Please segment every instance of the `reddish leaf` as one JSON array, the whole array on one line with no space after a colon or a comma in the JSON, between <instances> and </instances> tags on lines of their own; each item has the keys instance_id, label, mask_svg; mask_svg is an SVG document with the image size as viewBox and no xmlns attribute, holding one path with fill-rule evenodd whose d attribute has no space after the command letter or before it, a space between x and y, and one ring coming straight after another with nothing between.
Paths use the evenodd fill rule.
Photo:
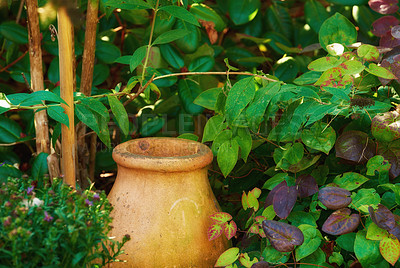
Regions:
<instances>
[{"instance_id":1,"label":"reddish leaf","mask_svg":"<svg viewBox=\"0 0 400 268\"><path fill-rule=\"evenodd\" d=\"M262 224L262 220L263 221L268 219L264 216L257 216L256 218L255 216L255 220L258 224Z\"/></svg>"},{"instance_id":2,"label":"reddish leaf","mask_svg":"<svg viewBox=\"0 0 400 268\"><path fill-rule=\"evenodd\" d=\"M212 220L214 222L218 224L222 224L226 222L227 222L232 219L232 217L229 213L221 212L217 212L209 216Z\"/></svg>"},{"instance_id":3,"label":"reddish leaf","mask_svg":"<svg viewBox=\"0 0 400 268\"><path fill-rule=\"evenodd\" d=\"M400 225L396 223L395 227L393 229L389 230L387 231L398 239L400 239Z\"/></svg>"},{"instance_id":4,"label":"reddish leaf","mask_svg":"<svg viewBox=\"0 0 400 268\"><path fill-rule=\"evenodd\" d=\"M396 12L398 9L398 4L397 6L398 0L369 0L369 2L368 3L372 10L373 10L381 14L391 14L396 13Z\"/></svg>"},{"instance_id":5,"label":"reddish leaf","mask_svg":"<svg viewBox=\"0 0 400 268\"><path fill-rule=\"evenodd\" d=\"M400 39L395 38L392 36L390 31L388 32L382 36L379 42L379 45L383 47L392 48L396 47L396 46L400 45Z\"/></svg>"},{"instance_id":6,"label":"reddish leaf","mask_svg":"<svg viewBox=\"0 0 400 268\"><path fill-rule=\"evenodd\" d=\"M400 256L400 243L398 239L396 238L387 237L380 241L379 247L381 254L387 262L388 262L393 266L394 266Z\"/></svg>"},{"instance_id":7,"label":"reddish leaf","mask_svg":"<svg viewBox=\"0 0 400 268\"><path fill-rule=\"evenodd\" d=\"M400 140L396 140L390 143L380 143L377 150L377 154L381 155L387 160L388 160L391 165L389 172L389 175L391 179L393 179L400 175Z\"/></svg>"},{"instance_id":8,"label":"reddish leaf","mask_svg":"<svg viewBox=\"0 0 400 268\"><path fill-rule=\"evenodd\" d=\"M269 268L271 267L268 262L264 261L260 261L256 263L255 263L250 267L252 268Z\"/></svg>"},{"instance_id":9,"label":"reddish leaf","mask_svg":"<svg viewBox=\"0 0 400 268\"><path fill-rule=\"evenodd\" d=\"M312 195L318 192L318 186L316 182L315 178L310 175L300 175L296 180L296 185L298 193L298 195L300 198L304 198Z\"/></svg>"},{"instance_id":10,"label":"reddish leaf","mask_svg":"<svg viewBox=\"0 0 400 268\"><path fill-rule=\"evenodd\" d=\"M235 237L237 230L237 226L235 222L233 221L228 222L230 223L224 223L223 228L225 235L229 241L234 235Z\"/></svg>"},{"instance_id":11,"label":"reddish leaf","mask_svg":"<svg viewBox=\"0 0 400 268\"><path fill-rule=\"evenodd\" d=\"M374 210L370 205L368 209L371 218L374 223L379 227L386 230L390 230L394 228L396 224L394 216L394 214L382 204L378 204L378 209L375 212Z\"/></svg>"},{"instance_id":12,"label":"reddish leaf","mask_svg":"<svg viewBox=\"0 0 400 268\"><path fill-rule=\"evenodd\" d=\"M284 186L280 187L276 192L273 199L273 207L276 214L276 215L282 219L286 219L288 217L296 202L297 196L297 191L296 186L290 186L290 187L284 185Z\"/></svg>"},{"instance_id":13,"label":"reddish leaf","mask_svg":"<svg viewBox=\"0 0 400 268\"><path fill-rule=\"evenodd\" d=\"M213 223L209 228L207 232L207 234L209 241L216 239L221 236L223 229L223 228L221 224Z\"/></svg>"},{"instance_id":14,"label":"reddish leaf","mask_svg":"<svg viewBox=\"0 0 400 268\"><path fill-rule=\"evenodd\" d=\"M322 227L322 230L326 233L333 235L341 235L353 232L358 226L360 222L360 216L359 214L355 214L349 215L351 214L351 210L347 208L343 208L334 212L327 218Z\"/></svg>"},{"instance_id":15,"label":"reddish leaf","mask_svg":"<svg viewBox=\"0 0 400 268\"><path fill-rule=\"evenodd\" d=\"M335 145L336 153L336 157L346 160L346 163L354 165L361 164L365 164L370 158L374 156L375 152L375 143L370 139L366 133L359 131L347 131L341 134L338 138Z\"/></svg>"},{"instance_id":16,"label":"reddish leaf","mask_svg":"<svg viewBox=\"0 0 400 268\"><path fill-rule=\"evenodd\" d=\"M351 194L348 190L342 188L336 187L326 187L319 190L318 198L327 208L335 210L347 207L351 202L352 201L351 196L350 198Z\"/></svg>"},{"instance_id":17,"label":"reddish leaf","mask_svg":"<svg viewBox=\"0 0 400 268\"><path fill-rule=\"evenodd\" d=\"M207 21L199 19L198 21L200 22L200 23L205 29L209 38L211 44L213 44L217 42L218 38L218 33L216 29L215 28L215 23L211 21Z\"/></svg>"},{"instance_id":18,"label":"reddish leaf","mask_svg":"<svg viewBox=\"0 0 400 268\"><path fill-rule=\"evenodd\" d=\"M287 182L285 181L283 181L277 185L271 190L266 199L265 203L265 207L267 207L273 204L273 199L275 195L275 194L280 188L286 186L287 188Z\"/></svg>"},{"instance_id":19,"label":"reddish leaf","mask_svg":"<svg viewBox=\"0 0 400 268\"><path fill-rule=\"evenodd\" d=\"M391 30L392 27L399 24L400 23L398 19L396 17L392 16L384 16L380 18L373 22L372 27L373 27L372 32L375 35L379 37L381 37Z\"/></svg>"},{"instance_id":20,"label":"reddish leaf","mask_svg":"<svg viewBox=\"0 0 400 268\"><path fill-rule=\"evenodd\" d=\"M265 220L262 224L263 230L270 242L273 247L277 250L281 252L289 252L294 250L294 246L303 244L304 240L304 236L300 229L294 226L281 222L270 220Z\"/></svg>"}]
</instances>

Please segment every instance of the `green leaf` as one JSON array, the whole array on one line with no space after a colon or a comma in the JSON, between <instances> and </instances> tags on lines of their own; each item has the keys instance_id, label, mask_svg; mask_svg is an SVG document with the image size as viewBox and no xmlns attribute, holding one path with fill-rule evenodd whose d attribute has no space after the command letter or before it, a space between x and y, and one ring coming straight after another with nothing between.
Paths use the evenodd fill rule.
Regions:
<instances>
[{"instance_id":1,"label":"green leaf","mask_svg":"<svg viewBox=\"0 0 400 268\"><path fill-rule=\"evenodd\" d=\"M303 224L297 227L302 231L302 232L304 236L304 242L300 246L296 247L295 251L296 255L296 261L298 261L310 255L316 251L319 247L322 241L322 236L315 226L312 226L307 224Z\"/></svg>"},{"instance_id":2,"label":"green leaf","mask_svg":"<svg viewBox=\"0 0 400 268\"><path fill-rule=\"evenodd\" d=\"M140 129L140 132L142 136L146 137L154 135L156 133L162 129L165 124L166 123L164 118L162 117L156 116L154 117L148 118L148 120L143 123Z\"/></svg>"},{"instance_id":3,"label":"green leaf","mask_svg":"<svg viewBox=\"0 0 400 268\"><path fill-rule=\"evenodd\" d=\"M232 217L229 213L223 212L215 212L215 213L209 216L209 217L212 221L217 223L219 224L223 224L231 220L232 218Z\"/></svg>"},{"instance_id":4,"label":"green leaf","mask_svg":"<svg viewBox=\"0 0 400 268\"><path fill-rule=\"evenodd\" d=\"M204 110L204 108L196 104L194 104L194 100L199 96L202 91L198 83L190 79L185 78L187 79L180 79L179 83L178 84L178 88L179 96L183 104L185 111L193 115L201 114Z\"/></svg>"},{"instance_id":5,"label":"green leaf","mask_svg":"<svg viewBox=\"0 0 400 268\"><path fill-rule=\"evenodd\" d=\"M35 158L35 159L32 165L32 177L34 180L38 180L38 179L43 177L44 175L44 174L48 173L48 169L47 158L49 154L42 152Z\"/></svg>"},{"instance_id":6,"label":"green leaf","mask_svg":"<svg viewBox=\"0 0 400 268\"><path fill-rule=\"evenodd\" d=\"M382 155L376 155L368 160L367 165L367 172L366 174L370 176L374 176L376 171L380 173L381 174L387 174L389 171L391 167L391 165L388 160L387 162Z\"/></svg>"},{"instance_id":7,"label":"green leaf","mask_svg":"<svg viewBox=\"0 0 400 268\"><path fill-rule=\"evenodd\" d=\"M315 227L316 228L317 226L315 218L308 212L302 211L294 211L290 213L287 219L293 225L297 227L303 224L304 224Z\"/></svg>"},{"instance_id":8,"label":"green leaf","mask_svg":"<svg viewBox=\"0 0 400 268\"><path fill-rule=\"evenodd\" d=\"M198 141L199 139L200 138L196 135L191 133L185 133L180 135L176 138L191 140L194 141Z\"/></svg>"},{"instance_id":9,"label":"green leaf","mask_svg":"<svg viewBox=\"0 0 400 268\"><path fill-rule=\"evenodd\" d=\"M241 158L246 162L247 162L247 158L251 150L252 146L252 138L250 132L248 128L238 128L237 136L234 139L238 144L240 148Z\"/></svg>"},{"instance_id":10,"label":"green leaf","mask_svg":"<svg viewBox=\"0 0 400 268\"><path fill-rule=\"evenodd\" d=\"M201 37L199 28L192 24L188 23L184 21L179 20L175 23L174 28L176 29L180 29L185 30L189 32L190 33L181 38L176 40L175 43L180 50L184 53L188 54L193 53L199 48Z\"/></svg>"},{"instance_id":11,"label":"green leaf","mask_svg":"<svg viewBox=\"0 0 400 268\"><path fill-rule=\"evenodd\" d=\"M105 4L105 6L110 6L114 8L118 8L127 10L144 9L153 9L153 7L149 4L146 2L142 0L126 0L122 1L118 0L109 0L103 4Z\"/></svg>"},{"instance_id":12,"label":"green leaf","mask_svg":"<svg viewBox=\"0 0 400 268\"><path fill-rule=\"evenodd\" d=\"M191 61L188 67L189 71L192 72L205 72L209 71L214 67L215 63L214 57L208 56L201 56L203 57L199 57Z\"/></svg>"},{"instance_id":13,"label":"green leaf","mask_svg":"<svg viewBox=\"0 0 400 268\"><path fill-rule=\"evenodd\" d=\"M304 153L304 146L300 143L294 143L293 146L290 143L286 144L284 149L278 148L275 149L273 157L275 162L276 162L276 168L280 168L283 170L288 170L291 165L294 165L298 163L303 159Z\"/></svg>"},{"instance_id":14,"label":"green leaf","mask_svg":"<svg viewBox=\"0 0 400 268\"><path fill-rule=\"evenodd\" d=\"M28 35L27 28L15 23L16 22L7 21L9 22L5 22L0 25L0 35L4 36L4 38L16 43L21 44L27 44L28 42Z\"/></svg>"},{"instance_id":15,"label":"green leaf","mask_svg":"<svg viewBox=\"0 0 400 268\"><path fill-rule=\"evenodd\" d=\"M351 197L353 201L352 202L350 206L360 211L365 213L369 213L368 211L368 207L371 206L375 209L379 203L380 203L381 199L379 195L376 191L375 189L361 189L359 190L358 190L357 194L353 192Z\"/></svg>"},{"instance_id":16,"label":"green leaf","mask_svg":"<svg viewBox=\"0 0 400 268\"><path fill-rule=\"evenodd\" d=\"M110 135L108 125L109 120L109 116L107 112L107 117L101 115L97 113L94 114L96 121L98 125L99 132L97 134L101 141L109 148L111 147Z\"/></svg>"},{"instance_id":17,"label":"green leaf","mask_svg":"<svg viewBox=\"0 0 400 268\"><path fill-rule=\"evenodd\" d=\"M294 182L294 179L291 177L286 173L278 173L266 181L263 186L262 189L266 189L271 190L277 185L283 181L286 180L286 181L291 180Z\"/></svg>"},{"instance_id":18,"label":"green leaf","mask_svg":"<svg viewBox=\"0 0 400 268\"><path fill-rule=\"evenodd\" d=\"M206 109L213 110L215 109L215 105L217 101L218 96L222 90L222 88L218 87L216 88L212 88L205 91L204 91L198 95L194 101L194 104L196 104L206 108Z\"/></svg>"},{"instance_id":19,"label":"green leaf","mask_svg":"<svg viewBox=\"0 0 400 268\"><path fill-rule=\"evenodd\" d=\"M58 122L59 122L69 127L69 120L67 115L65 112L64 108L63 108L60 106L51 106L47 108L47 112L49 116L50 117Z\"/></svg>"},{"instance_id":20,"label":"green leaf","mask_svg":"<svg viewBox=\"0 0 400 268\"><path fill-rule=\"evenodd\" d=\"M301 102L301 99L293 102L289 105L279 121L278 125L274 127L268 136L268 140L279 141L291 141L298 136L298 131L303 123L305 119L303 114L296 114L296 110L299 106Z\"/></svg>"},{"instance_id":21,"label":"green leaf","mask_svg":"<svg viewBox=\"0 0 400 268\"><path fill-rule=\"evenodd\" d=\"M357 232L355 241L354 246L354 251L357 258L363 267L367 267L373 264L380 262L382 259L381 255L379 251L379 241L375 241L366 239L366 231L362 230Z\"/></svg>"},{"instance_id":22,"label":"green leaf","mask_svg":"<svg viewBox=\"0 0 400 268\"><path fill-rule=\"evenodd\" d=\"M397 205L400 205L400 185L398 184L387 183L387 184L378 185L384 189L393 191L394 195L395 193L395 198Z\"/></svg>"},{"instance_id":23,"label":"green leaf","mask_svg":"<svg viewBox=\"0 0 400 268\"><path fill-rule=\"evenodd\" d=\"M54 58L51 62L48 69L47 74L48 78L51 82L55 84L55 83L59 82L60 78L59 73L59 57L54 57Z\"/></svg>"},{"instance_id":24,"label":"green leaf","mask_svg":"<svg viewBox=\"0 0 400 268\"><path fill-rule=\"evenodd\" d=\"M90 128L97 133L99 133L99 128L94 112L85 105L83 104L79 104L79 103L75 105L75 113L79 120Z\"/></svg>"},{"instance_id":25,"label":"green leaf","mask_svg":"<svg viewBox=\"0 0 400 268\"><path fill-rule=\"evenodd\" d=\"M341 235L336 239L336 243L343 249L350 252L354 252L354 246L356 237L356 233L352 232L354 233L350 233L342 235Z\"/></svg>"},{"instance_id":26,"label":"green leaf","mask_svg":"<svg viewBox=\"0 0 400 268\"><path fill-rule=\"evenodd\" d=\"M113 44L109 42L98 40L96 43L96 50L95 52L96 58L102 61L107 64L113 64L115 60L121 56L121 53L119 48Z\"/></svg>"},{"instance_id":27,"label":"green leaf","mask_svg":"<svg viewBox=\"0 0 400 268\"><path fill-rule=\"evenodd\" d=\"M340 266L344 263L344 259L342 255L340 253L336 252L332 252L332 254L329 258L329 263L335 263Z\"/></svg>"},{"instance_id":28,"label":"green leaf","mask_svg":"<svg viewBox=\"0 0 400 268\"><path fill-rule=\"evenodd\" d=\"M313 30L317 33L319 32L320 28L324 21L328 19L329 15L329 14L326 9L319 1L313 0L307 0L304 6L304 13L307 24L309 24L312 30Z\"/></svg>"},{"instance_id":29,"label":"green leaf","mask_svg":"<svg viewBox=\"0 0 400 268\"><path fill-rule=\"evenodd\" d=\"M189 11L199 20L200 19L205 21L209 21L214 23L215 27L215 29L219 32L223 31L226 27L226 23L224 21L218 14L215 10L210 7L202 3L193 3L191 6Z\"/></svg>"},{"instance_id":30,"label":"green leaf","mask_svg":"<svg viewBox=\"0 0 400 268\"><path fill-rule=\"evenodd\" d=\"M234 140L227 140L220 146L217 155L217 161L220 168L225 178L229 174L235 166L238 158L238 154L239 148L238 143Z\"/></svg>"},{"instance_id":31,"label":"green leaf","mask_svg":"<svg viewBox=\"0 0 400 268\"><path fill-rule=\"evenodd\" d=\"M387 237L389 237L389 235L387 231L379 227L373 222L371 222L367 230L366 238L370 240L377 240L379 241Z\"/></svg>"},{"instance_id":32,"label":"green leaf","mask_svg":"<svg viewBox=\"0 0 400 268\"><path fill-rule=\"evenodd\" d=\"M190 33L190 32L184 29L175 29L163 33L155 39L155 40L152 45L156 45L169 43L181 38L182 38Z\"/></svg>"},{"instance_id":33,"label":"green leaf","mask_svg":"<svg viewBox=\"0 0 400 268\"><path fill-rule=\"evenodd\" d=\"M142 46L135 50L135 51L132 56L130 60L130 70L132 73L143 60L145 58L147 49L147 45L143 46Z\"/></svg>"},{"instance_id":34,"label":"green leaf","mask_svg":"<svg viewBox=\"0 0 400 268\"><path fill-rule=\"evenodd\" d=\"M352 59L354 60L350 60L343 62L340 66L340 67L342 71L342 75L353 75L361 73L365 68L365 67L362 62L361 62L358 60Z\"/></svg>"},{"instance_id":35,"label":"green leaf","mask_svg":"<svg viewBox=\"0 0 400 268\"><path fill-rule=\"evenodd\" d=\"M61 123L57 123L55 127L54 128L51 139L52 145L54 148L56 145L57 139L60 137L61 133Z\"/></svg>"},{"instance_id":36,"label":"green leaf","mask_svg":"<svg viewBox=\"0 0 400 268\"><path fill-rule=\"evenodd\" d=\"M12 143L18 141L22 132L22 130L19 124L5 116L0 116L0 143Z\"/></svg>"},{"instance_id":37,"label":"green leaf","mask_svg":"<svg viewBox=\"0 0 400 268\"><path fill-rule=\"evenodd\" d=\"M241 25L253 20L257 14L259 10L261 5L260 0L237 0L233 1L229 1L229 11L230 17L234 24L237 25Z\"/></svg>"},{"instance_id":38,"label":"green leaf","mask_svg":"<svg viewBox=\"0 0 400 268\"><path fill-rule=\"evenodd\" d=\"M298 85L307 85L315 83L318 80L322 73L321 72L311 71L310 71L303 74L296 78L296 79L292 82Z\"/></svg>"},{"instance_id":39,"label":"green leaf","mask_svg":"<svg viewBox=\"0 0 400 268\"><path fill-rule=\"evenodd\" d=\"M225 142L229 140L231 140L233 135L232 130L228 129L225 129L217 135L214 140L211 148L215 157L217 154L221 145Z\"/></svg>"},{"instance_id":40,"label":"green leaf","mask_svg":"<svg viewBox=\"0 0 400 268\"><path fill-rule=\"evenodd\" d=\"M93 80L92 84L93 86L97 86L103 83L110 75L110 69L107 65L103 64L97 64L94 66L93 75Z\"/></svg>"},{"instance_id":41,"label":"green leaf","mask_svg":"<svg viewBox=\"0 0 400 268\"><path fill-rule=\"evenodd\" d=\"M235 247L234 247L227 250L220 255L217 261L214 266L215 267L224 267L229 265L233 263L238 259L239 255L239 248Z\"/></svg>"},{"instance_id":42,"label":"green leaf","mask_svg":"<svg viewBox=\"0 0 400 268\"><path fill-rule=\"evenodd\" d=\"M378 60L379 56L379 52L377 48L374 46L366 44L362 44L357 50L357 55L362 58L368 61L374 61Z\"/></svg>"},{"instance_id":43,"label":"green leaf","mask_svg":"<svg viewBox=\"0 0 400 268\"><path fill-rule=\"evenodd\" d=\"M253 101L251 102L246 110L246 118L252 128L257 128L262 121L267 107L270 102L274 96L276 96L280 89L280 83L276 82L271 82L266 86L258 89L255 94Z\"/></svg>"},{"instance_id":44,"label":"green leaf","mask_svg":"<svg viewBox=\"0 0 400 268\"><path fill-rule=\"evenodd\" d=\"M20 105L25 106L30 106L38 104L43 104L43 101L51 101L53 102L66 104L66 102L56 94L52 92L43 90L39 90L28 95L30 96L24 100L20 103Z\"/></svg>"},{"instance_id":45,"label":"green leaf","mask_svg":"<svg viewBox=\"0 0 400 268\"><path fill-rule=\"evenodd\" d=\"M352 172L349 172L336 176L332 183L335 183L340 187L345 189L351 191L356 189L369 180L369 179L365 177L358 173Z\"/></svg>"},{"instance_id":46,"label":"green leaf","mask_svg":"<svg viewBox=\"0 0 400 268\"><path fill-rule=\"evenodd\" d=\"M330 57L322 57L313 61L308 65L308 69L312 70L313 71L322 72L327 70L338 66L344 61L342 58Z\"/></svg>"},{"instance_id":47,"label":"green leaf","mask_svg":"<svg viewBox=\"0 0 400 268\"><path fill-rule=\"evenodd\" d=\"M187 22L200 27L200 25L197 20L196 17L183 7L179 6L169 5L171 6L164 6L159 8L159 10L162 10L167 12L173 16Z\"/></svg>"},{"instance_id":48,"label":"green leaf","mask_svg":"<svg viewBox=\"0 0 400 268\"><path fill-rule=\"evenodd\" d=\"M297 63L293 57L284 57L277 61L277 62L274 66L275 72L274 70L274 75L284 82L287 82L293 80L297 75L299 71L299 67Z\"/></svg>"},{"instance_id":49,"label":"green leaf","mask_svg":"<svg viewBox=\"0 0 400 268\"><path fill-rule=\"evenodd\" d=\"M118 100L117 96L107 95L111 110L115 117L118 124L118 125L126 137L129 133L129 122L128 115L123 104Z\"/></svg>"},{"instance_id":50,"label":"green leaf","mask_svg":"<svg viewBox=\"0 0 400 268\"><path fill-rule=\"evenodd\" d=\"M293 24L292 19L289 13L287 8L284 6L276 3L271 5L270 5L266 11L266 14L267 24L270 30L271 31L275 32L289 38L294 35L293 34ZM277 41L289 47L293 46L289 42L289 46L285 41L284 43ZM268 38L270 38L265 35L264 37Z\"/></svg>"},{"instance_id":51,"label":"green leaf","mask_svg":"<svg viewBox=\"0 0 400 268\"><path fill-rule=\"evenodd\" d=\"M118 58L113 62L123 64L128 64L129 66L131 59L132 56L130 55L124 55L126 56L122 56Z\"/></svg>"},{"instance_id":52,"label":"green leaf","mask_svg":"<svg viewBox=\"0 0 400 268\"><path fill-rule=\"evenodd\" d=\"M1 166L0 167L0 182L6 182L9 177L13 178L17 178L19 179L22 177L23 173L18 169L13 166L5 164Z\"/></svg>"},{"instance_id":53,"label":"green leaf","mask_svg":"<svg viewBox=\"0 0 400 268\"><path fill-rule=\"evenodd\" d=\"M181 55L177 49L169 44L163 44L165 45L160 45L160 48L161 54L165 61L171 66L176 69L180 69L180 68L184 67L184 61Z\"/></svg>"},{"instance_id":54,"label":"green leaf","mask_svg":"<svg viewBox=\"0 0 400 268\"><path fill-rule=\"evenodd\" d=\"M80 101L87 106L85 107L93 111L104 118L107 121L110 119L108 110L101 101L94 98L87 97L81 98L80 97Z\"/></svg>"},{"instance_id":55,"label":"green leaf","mask_svg":"<svg viewBox=\"0 0 400 268\"><path fill-rule=\"evenodd\" d=\"M255 94L255 82L253 77L249 77L238 81L233 86L229 92L228 95L225 106L225 115L229 124L233 123L238 117L242 111L249 103L253 98Z\"/></svg>"},{"instance_id":56,"label":"green leaf","mask_svg":"<svg viewBox=\"0 0 400 268\"><path fill-rule=\"evenodd\" d=\"M383 67L379 66L376 66L378 65L374 63L370 63L368 67L369 68L365 68L366 71L376 76L386 79L396 79L396 76L391 72L387 69Z\"/></svg>"},{"instance_id":57,"label":"green leaf","mask_svg":"<svg viewBox=\"0 0 400 268\"><path fill-rule=\"evenodd\" d=\"M326 46L334 43L338 43L346 46L355 43L357 40L357 31L353 24L349 21L346 17L339 13L336 13L328 19L322 24L319 33L319 41L323 49L327 50Z\"/></svg>"},{"instance_id":58,"label":"green leaf","mask_svg":"<svg viewBox=\"0 0 400 268\"><path fill-rule=\"evenodd\" d=\"M227 123L223 121L225 121L225 117L222 115L216 115L209 119L206 124L204 130L202 141L203 143L209 141L213 141L217 136L223 130L227 127Z\"/></svg>"},{"instance_id":59,"label":"green leaf","mask_svg":"<svg viewBox=\"0 0 400 268\"><path fill-rule=\"evenodd\" d=\"M333 128L322 122L317 122L308 130L304 130L301 135L302 140L305 145L313 149L321 151L328 154L333 147L336 140L336 134Z\"/></svg>"}]
</instances>

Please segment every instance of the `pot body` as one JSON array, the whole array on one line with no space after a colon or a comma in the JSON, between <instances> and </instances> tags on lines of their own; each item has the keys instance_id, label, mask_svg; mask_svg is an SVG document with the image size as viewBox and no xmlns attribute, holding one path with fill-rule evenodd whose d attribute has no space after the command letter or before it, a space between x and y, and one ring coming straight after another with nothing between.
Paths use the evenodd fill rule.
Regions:
<instances>
[{"instance_id":1,"label":"pot body","mask_svg":"<svg viewBox=\"0 0 400 268\"><path fill-rule=\"evenodd\" d=\"M130 234L131 240L126 243L123 249L126 253L118 258L126 261L126 263L113 263L112 267L213 267L220 254L229 247L229 242L223 237L208 242L207 231L211 223L209 216L220 210L209 183L207 171L207 167L212 160L212 153L208 147L200 143L176 138L144 138L126 142L114 148L113 157L118 166L118 174L114 185L108 197L114 208L112 212L113 222L113 228L110 235L120 241L125 234Z\"/></svg>"}]
</instances>

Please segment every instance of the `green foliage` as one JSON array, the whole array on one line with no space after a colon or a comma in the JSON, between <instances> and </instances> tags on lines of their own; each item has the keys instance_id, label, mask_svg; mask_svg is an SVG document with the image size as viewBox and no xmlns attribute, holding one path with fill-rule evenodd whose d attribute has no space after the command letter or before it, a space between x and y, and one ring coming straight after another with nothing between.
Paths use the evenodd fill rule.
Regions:
<instances>
[{"instance_id":1,"label":"green foliage","mask_svg":"<svg viewBox=\"0 0 400 268\"><path fill-rule=\"evenodd\" d=\"M115 261L117 256L122 254L121 248L129 238L124 238L122 242L114 241L106 235L111 229L111 219L109 215L112 208L104 192L96 192L89 190L80 193L63 184L60 179L54 179L52 186L40 176L44 173L43 157L46 155L39 155L35 160L33 173L35 179L2 179L3 184L0 195L1 213L2 224L0 226L0 235L2 243L0 258L2 265L13 267L30 267L47 266L70 267L82 267L102 265Z\"/></svg>"}]
</instances>

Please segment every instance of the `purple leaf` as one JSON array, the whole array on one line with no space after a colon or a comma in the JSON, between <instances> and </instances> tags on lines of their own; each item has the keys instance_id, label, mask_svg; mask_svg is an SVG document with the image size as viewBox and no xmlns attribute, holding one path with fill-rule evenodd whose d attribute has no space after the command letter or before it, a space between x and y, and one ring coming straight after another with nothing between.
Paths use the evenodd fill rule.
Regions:
<instances>
[{"instance_id":1,"label":"purple leaf","mask_svg":"<svg viewBox=\"0 0 400 268\"><path fill-rule=\"evenodd\" d=\"M374 156L375 152L375 144L368 136L365 132L351 130L352 131L347 131L341 134L338 138L335 145L336 153L336 157L338 157L346 160L346 163L354 165L361 164L365 164L370 158Z\"/></svg>"},{"instance_id":2,"label":"purple leaf","mask_svg":"<svg viewBox=\"0 0 400 268\"><path fill-rule=\"evenodd\" d=\"M315 178L310 175L300 175L296 180L296 184L298 192L298 196L301 198L304 198L312 195L318 192L318 186L316 182Z\"/></svg>"},{"instance_id":3,"label":"purple leaf","mask_svg":"<svg viewBox=\"0 0 400 268\"><path fill-rule=\"evenodd\" d=\"M368 3L372 10L373 10L381 14L391 14L396 13L396 12L398 9L398 4L397 6L398 1L396 0L369 0L369 2Z\"/></svg>"},{"instance_id":4,"label":"purple leaf","mask_svg":"<svg viewBox=\"0 0 400 268\"><path fill-rule=\"evenodd\" d=\"M394 228L393 228L387 231L389 232L389 233L393 235L398 239L400 240L400 225L396 223Z\"/></svg>"},{"instance_id":5,"label":"purple leaf","mask_svg":"<svg viewBox=\"0 0 400 268\"><path fill-rule=\"evenodd\" d=\"M400 39L400 25L395 25L397 26L393 26L391 29L391 33L394 38Z\"/></svg>"},{"instance_id":6,"label":"purple leaf","mask_svg":"<svg viewBox=\"0 0 400 268\"><path fill-rule=\"evenodd\" d=\"M281 252L289 252L293 250L294 246L303 244L304 240L304 236L300 229L294 226L281 222L270 220L264 220L262 223L262 227L264 232L269 240L272 246L277 250Z\"/></svg>"},{"instance_id":7,"label":"purple leaf","mask_svg":"<svg viewBox=\"0 0 400 268\"><path fill-rule=\"evenodd\" d=\"M371 218L374 223L379 227L386 230L390 230L394 228L396 224L394 214L382 204L378 204L378 209L375 212L374 210L370 205L368 209Z\"/></svg>"},{"instance_id":8,"label":"purple leaf","mask_svg":"<svg viewBox=\"0 0 400 268\"><path fill-rule=\"evenodd\" d=\"M287 183L286 181L282 181L282 182L275 186L269 193L266 199L265 203L265 207L267 207L273 204L273 199L275 194L281 187L286 186L287 188Z\"/></svg>"},{"instance_id":9,"label":"purple leaf","mask_svg":"<svg viewBox=\"0 0 400 268\"><path fill-rule=\"evenodd\" d=\"M381 37L391 30L392 27L399 24L400 23L398 19L396 17L392 16L383 16L372 23L372 30L371 30L373 34L379 37Z\"/></svg>"},{"instance_id":10,"label":"purple leaf","mask_svg":"<svg viewBox=\"0 0 400 268\"><path fill-rule=\"evenodd\" d=\"M336 187L326 187L319 190L318 198L324 206L325 205L327 208L335 210L347 207L351 202L352 201L351 196L350 198L351 194L348 190L342 188Z\"/></svg>"},{"instance_id":11,"label":"purple leaf","mask_svg":"<svg viewBox=\"0 0 400 268\"><path fill-rule=\"evenodd\" d=\"M282 219L286 219L288 217L296 202L297 196L297 191L296 186L292 186L288 187L287 185L284 185L277 190L273 198L273 207L276 214L276 215Z\"/></svg>"},{"instance_id":12,"label":"purple leaf","mask_svg":"<svg viewBox=\"0 0 400 268\"><path fill-rule=\"evenodd\" d=\"M322 230L326 233L333 235L341 235L353 232L355 230L356 230L360 222L360 214L351 214L351 210L347 208L343 208L334 212L327 218L322 227Z\"/></svg>"},{"instance_id":13,"label":"purple leaf","mask_svg":"<svg viewBox=\"0 0 400 268\"><path fill-rule=\"evenodd\" d=\"M381 38L379 42L379 45L382 47L393 48L400 45L400 39L394 38L393 37L390 31L386 32Z\"/></svg>"},{"instance_id":14,"label":"purple leaf","mask_svg":"<svg viewBox=\"0 0 400 268\"><path fill-rule=\"evenodd\" d=\"M380 143L378 147L377 154L381 155L386 159L384 160L388 160L391 165L391 167L389 171L389 176L392 180L393 179L400 175L400 140L396 140L390 143Z\"/></svg>"}]
</instances>

